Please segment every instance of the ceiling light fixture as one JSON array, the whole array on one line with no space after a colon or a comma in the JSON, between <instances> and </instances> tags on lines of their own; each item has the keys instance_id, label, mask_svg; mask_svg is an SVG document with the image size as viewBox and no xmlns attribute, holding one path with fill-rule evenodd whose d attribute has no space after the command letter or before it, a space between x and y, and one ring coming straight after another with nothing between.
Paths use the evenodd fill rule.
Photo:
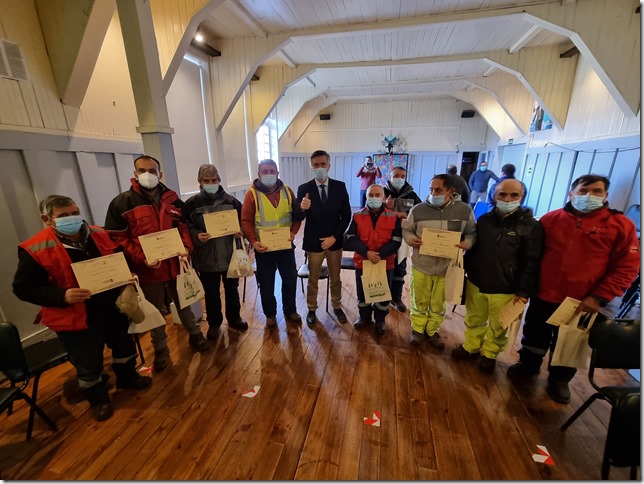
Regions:
<instances>
[{"instance_id":1,"label":"ceiling light fixture","mask_svg":"<svg viewBox=\"0 0 644 484\"><path fill-rule=\"evenodd\" d=\"M203 42L204 38L202 34L198 33L197 33L194 38L196 42Z\"/></svg>"}]
</instances>

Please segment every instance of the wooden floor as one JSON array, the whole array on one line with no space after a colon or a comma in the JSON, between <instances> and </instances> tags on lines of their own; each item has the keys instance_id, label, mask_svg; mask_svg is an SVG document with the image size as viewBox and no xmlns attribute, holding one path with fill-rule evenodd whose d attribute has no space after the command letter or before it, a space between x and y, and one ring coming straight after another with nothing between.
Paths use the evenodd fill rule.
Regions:
<instances>
[{"instance_id":1,"label":"wooden floor","mask_svg":"<svg viewBox=\"0 0 644 484\"><path fill-rule=\"evenodd\" d=\"M342 325L324 311L326 281L320 281L320 324L313 328L287 325L278 309L278 330L266 331L255 283L251 277L242 311L251 328L243 334L223 327L222 337L208 353L193 353L182 326L167 325L173 365L153 377L153 385L142 392L111 390L116 414L105 423L92 420L87 402L77 397L73 367L69 363L44 374L38 402L60 427L54 434L37 416L33 440L25 442L27 412L25 403L18 402L13 415L0 415L0 471L2 478L14 480L211 479L406 480L599 479L610 406L598 400L564 433L558 428L593 391L583 370L571 383L573 396L570 405L555 404L545 393L547 371L543 371L534 385L513 385L504 374L517 355L502 355L493 375L481 374L472 363L452 360L450 350L463 341L463 305L448 315L441 330L448 347L441 353L424 344L420 349L411 349L407 341L410 330L408 315L391 310L387 319L388 333L379 339L372 331L355 332L351 323ZM343 305L351 321L357 317L354 272L343 271ZM538 445L545 446L555 460L553 467L532 461ZM621 371L605 375L606 381L620 382L632 377ZM152 351L147 334L142 340L147 365L152 363ZM627 469L612 468L610 479L628 479ZM380 427L365 425L363 419L380 412ZM305 316L306 303L298 284L298 310ZM256 386L260 387L254 399L241 396ZM296 249L298 260L304 259L301 250Z\"/></svg>"}]
</instances>

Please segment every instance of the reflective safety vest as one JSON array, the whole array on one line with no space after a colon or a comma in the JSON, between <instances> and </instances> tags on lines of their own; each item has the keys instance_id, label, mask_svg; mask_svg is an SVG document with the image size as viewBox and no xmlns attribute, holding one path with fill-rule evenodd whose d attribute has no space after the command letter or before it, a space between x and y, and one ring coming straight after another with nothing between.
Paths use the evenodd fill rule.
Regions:
<instances>
[{"instance_id":1,"label":"reflective safety vest","mask_svg":"<svg viewBox=\"0 0 644 484\"><path fill-rule=\"evenodd\" d=\"M384 245L392 240L394 230L396 225L397 217L396 213L386 208L379 216L374 229L369 210L365 207L361 211L354 213L353 217L357 226L357 234L359 238L368 248L368 250L378 252ZM362 269L362 263L366 259L355 251L353 258L355 265L357 269ZM395 265L396 252L386 258L386 269L393 269Z\"/></svg>"},{"instance_id":2,"label":"reflective safety vest","mask_svg":"<svg viewBox=\"0 0 644 484\"><path fill-rule=\"evenodd\" d=\"M57 236L53 228L47 227L29 239L18 245L28 252L38 264L42 266L47 272L51 281L60 287L66 289L79 287L71 267L72 261L67 251ZM57 331L77 331L88 329L85 303L81 302L63 307L42 307L37 319L52 330ZM113 254L118 245L110 239L109 235L100 227L90 225L90 236L95 243L101 255Z\"/></svg>"},{"instance_id":3,"label":"reflective safety vest","mask_svg":"<svg viewBox=\"0 0 644 484\"><path fill-rule=\"evenodd\" d=\"M258 239L261 240L259 236L259 228L291 227L292 221L292 198L286 184L285 183L280 191L280 196L278 206L274 207L266 195L252 187L250 189L255 201L255 229Z\"/></svg>"}]
</instances>

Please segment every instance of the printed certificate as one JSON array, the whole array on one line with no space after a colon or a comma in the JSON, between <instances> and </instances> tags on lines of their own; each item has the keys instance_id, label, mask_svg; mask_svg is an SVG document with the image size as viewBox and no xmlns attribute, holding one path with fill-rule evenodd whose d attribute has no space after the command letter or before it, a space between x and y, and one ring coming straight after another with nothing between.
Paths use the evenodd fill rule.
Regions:
<instances>
[{"instance_id":1,"label":"printed certificate","mask_svg":"<svg viewBox=\"0 0 644 484\"><path fill-rule=\"evenodd\" d=\"M181 253L185 253L186 251L177 228L170 229L138 237L143 251L146 258L149 263L154 263L158 261L174 257Z\"/></svg>"},{"instance_id":2,"label":"printed certificate","mask_svg":"<svg viewBox=\"0 0 644 484\"><path fill-rule=\"evenodd\" d=\"M456 259L459 248L455 246L461 242L461 232L434 229L424 227L421 238L423 243L418 251L422 255L427 255L452 259Z\"/></svg>"},{"instance_id":3,"label":"printed certificate","mask_svg":"<svg viewBox=\"0 0 644 484\"><path fill-rule=\"evenodd\" d=\"M71 264L72 269L75 275L80 288L90 290L93 295L131 282L132 276L124 255L121 252Z\"/></svg>"},{"instance_id":4,"label":"printed certificate","mask_svg":"<svg viewBox=\"0 0 644 484\"><path fill-rule=\"evenodd\" d=\"M574 319L578 319L574 313L582 302L571 297L567 297L559 306L546 322L553 325L559 326L572 324Z\"/></svg>"},{"instance_id":5,"label":"printed certificate","mask_svg":"<svg viewBox=\"0 0 644 484\"><path fill-rule=\"evenodd\" d=\"M206 231L213 238L215 238L234 234L241 231L239 223L237 210L229 210L206 213L203 215Z\"/></svg>"},{"instance_id":6,"label":"printed certificate","mask_svg":"<svg viewBox=\"0 0 644 484\"><path fill-rule=\"evenodd\" d=\"M268 251L275 251L280 250L289 249L293 246L290 240L290 227L278 227L271 229L260 229L259 234L260 242L264 245L268 247Z\"/></svg>"},{"instance_id":7,"label":"printed certificate","mask_svg":"<svg viewBox=\"0 0 644 484\"><path fill-rule=\"evenodd\" d=\"M499 323L503 329L507 329L512 323L520 317L523 312L525 308L526 304L520 301L515 302L511 301L504 306L500 312L498 317Z\"/></svg>"}]
</instances>

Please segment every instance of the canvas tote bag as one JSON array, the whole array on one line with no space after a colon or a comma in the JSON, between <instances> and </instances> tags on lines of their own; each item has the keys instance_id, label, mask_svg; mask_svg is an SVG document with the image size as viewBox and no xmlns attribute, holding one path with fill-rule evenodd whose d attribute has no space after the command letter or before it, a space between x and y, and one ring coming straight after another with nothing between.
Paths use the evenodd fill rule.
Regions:
<instances>
[{"instance_id":1,"label":"canvas tote bag","mask_svg":"<svg viewBox=\"0 0 644 484\"><path fill-rule=\"evenodd\" d=\"M376 265L367 260L363 260L363 273L361 277L362 284L365 297L365 302L369 304L379 302L391 301L391 294L387 277L386 268L386 260L381 260Z\"/></svg>"},{"instance_id":2,"label":"canvas tote bag","mask_svg":"<svg viewBox=\"0 0 644 484\"><path fill-rule=\"evenodd\" d=\"M575 324L569 325L563 325L559 327L559 332L557 341L551 362L551 366L562 366L583 369L588 368L589 359L592 351L588 343L589 339L589 332L596 318L597 312L592 315L587 315L589 320L587 328L579 327ZM582 315L582 323L584 318Z\"/></svg>"},{"instance_id":3,"label":"canvas tote bag","mask_svg":"<svg viewBox=\"0 0 644 484\"><path fill-rule=\"evenodd\" d=\"M463 266L463 252L460 248L457 253L457 257L453 259L447 270L445 277L445 300L456 305L461 304L464 282L465 272Z\"/></svg>"},{"instance_id":4,"label":"canvas tote bag","mask_svg":"<svg viewBox=\"0 0 644 484\"><path fill-rule=\"evenodd\" d=\"M254 272L242 237L241 242L242 249L235 248L233 251L227 273L227 278L239 278L252 276ZM234 243L236 247L236 242L234 242Z\"/></svg>"},{"instance_id":5,"label":"canvas tote bag","mask_svg":"<svg viewBox=\"0 0 644 484\"><path fill-rule=\"evenodd\" d=\"M196 302L200 301L204 294L204 289L200 280L196 272L185 259L180 258L180 274L177 276L176 283L180 309L182 309Z\"/></svg>"},{"instance_id":6,"label":"canvas tote bag","mask_svg":"<svg viewBox=\"0 0 644 484\"><path fill-rule=\"evenodd\" d=\"M143 315L143 319L139 322L132 321L128 329L128 333L133 334L140 334L160 326L164 326L166 323L164 317L154 305L146 299L140 286L137 278L135 278L135 285L139 301L139 308Z\"/></svg>"}]
</instances>

